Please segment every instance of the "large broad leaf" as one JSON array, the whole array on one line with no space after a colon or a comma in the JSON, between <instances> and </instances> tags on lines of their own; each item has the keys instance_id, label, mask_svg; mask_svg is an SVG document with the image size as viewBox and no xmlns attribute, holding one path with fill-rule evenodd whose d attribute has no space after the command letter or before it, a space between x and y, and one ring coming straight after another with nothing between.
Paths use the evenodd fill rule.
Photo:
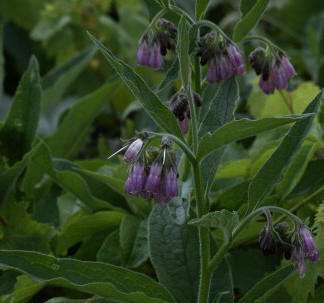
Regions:
<instances>
[{"instance_id":1,"label":"large broad leaf","mask_svg":"<svg viewBox=\"0 0 324 303\"><path fill-rule=\"evenodd\" d=\"M102 211L92 214L85 214L81 212L74 215L67 220L62 227L57 237L56 244L56 253L61 256L66 255L68 249L75 244L96 233L101 232L105 232L107 233L118 226L120 222L124 215L120 212L114 211Z\"/></svg>"},{"instance_id":2,"label":"large broad leaf","mask_svg":"<svg viewBox=\"0 0 324 303\"><path fill-rule=\"evenodd\" d=\"M234 41L238 42L242 40L257 24L266 10L269 0L256 0L254 5L251 8L242 18L235 26L233 36Z\"/></svg>"},{"instance_id":3,"label":"large broad leaf","mask_svg":"<svg viewBox=\"0 0 324 303\"><path fill-rule=\"evenodd\" d=\"M53 105L59 101L62 97L68 88L79 75L89 62L95 54L96 50L95 48L88 48L68 61L68 62L63 65L56 68L48 73L42 80L42 86L44 90L43 98L43 103L46 104L46 110L50 110L52 108L48 105Z\"/></svg>"},{"instance_id":4,"label":"large broad leaf","mask_svg":"<svg viewBox=\"0 0 324 303\"><path fill-rule=\"evenodd\" d=\"M250 290L245 294L243 298L239 300L239 303L256 303L267 302L267 298L275 291L289 278L295 273L294 268L292 264L285 266L270 274L261 280Z\"/></svg>"},{"instance_id":5,"label":"large broad leaf","mask_svg":"<svg viewBox=\"0 0 324 303\"><path fill-rule=\"evenodd\" d=\"M36 176L31 173L29 174L32 179L35 178L35 180L28 180L26 187L31 187L35 186L44 173L48 174L54 182L68 192L72 193L91 209L95 210L116 208L111 205L111 204L100 199L94 196L91 191L86 181L77 173L68 169L64 169L64 163L62 163L62 167L54 167L54 164L51 158L50 152L48 146L44 143L39 143L35 148L30 160L34 168L34 169L38 168ZM70 163L66 161L65 165L70 166ZM31 191L33 189L28 189Z\"/></svg>"},{"instance_id":6,"label":"large broad leaf","mask_svg":"<svg viewBox=\"0 0 324 303\"><path fill-rule=\"evenodd\" d=\"M125 216L120 225L120 245L122 249L123 260L125 265L131 268L135 268L139 266L147 260L149 256L148 239L148 223L147 219L141 221L137 218L129 215L130 216Z\"/></svg>"},{"instance_id":7,"label":"large broad leaf","mask_svg":"<svg viewBox=\"0 0 324 303\"><path fill-rule=\"evenodd\" d=\"M174 116L161 101L157 95L151 90L143 79L131 67L119 59L108 49L99 41L93 36L89 34L90 38L94 43L101 51L109 63L120 77L128 88L139 101L142 105L145 110L155 122L156 124L169 133L174 135L180 138L182 138L181 132L177 122Z\"/></svg>"},{"instance_id":8,"label":"large broad leaf","mask_svg":"<svg viewBox=\"0 0 324 303\"><path fill-rule=\"evenodd\" d=\"M221 127L226 123L234 119L234 113L239 96L239 90L237 82L234 78L221 84L210 86L207 90L203 97L203 105L202 112L205 113L201 118L201 122L199 132L200 137L204 135L208 132L212 132ZM220 162L224 152L224 149L220 149L210 154L202 163L202 168L204 183L209 189L213 182L217 168Z\"/></svg>"},{"instance_id":9,"label":"large broad leaf","mask_svg":"<svg viewBox=\"0 0 324 303\"><path fill-rule=\"evenodd\" d=\"M70 157L79 151L80 146L84 145L84 137L89 130L93 121L100 111L105 103L113 98L113 93L116 88L117 83L113 82L103 86L94 92L82 98L73 105L64 118L53 135L46 140L54 156L59 157Z\"/></svg>"},{"instance_id":10,"label":"large broad leaf","mask_svg":"<svg viewBox=\"0 0 324 303\"><path fill-rule=\"evenodd\" d=\"M24 154L30 150L37 129L40 111L41 93L39 70L37 59L32 56L28 68L24 74L17 89L12 106L3 126L0 131L0 149L2 154L13 162L21 160Z\"/></svg>"},{"instance_id":11,"label":"large broad leaf","mask_svg":"<svg viewBox=\"0 0 324 303\"><path fill-rule=\"evenodd\" d=\"M11 268L30 275L42 282L63 287L71 288L88 293L97 295L117 302L126 303L160 303L173 302L171 295L159 284L145 275L133 272L119 267L97 262L88 262L70 259L59 259L52 256L32 252L22 251L0 251L0 265Z\"/></svg>"},{"instance_id":12,"label":"large broad leaf","mask_svg":"<svg viewBox=\"0 0 324 303\"><path fill-rule=\"evenodd\" d=\"M292 126L288 133L283 139L279 146L263 166L253 178L249 187L249 207L252 209L256 207L266 196L270 194L276 185L280 180L285 169L291 162L294 156L298 151L301 146L311 127L315 116L310 116L303 120L296 122L294 126ZM322 94L320 93L310 104L306 109L304 113L312 113L316 114L318 111Z\"/></svg>"},{"instance_id":13,"label":"large broad leaf","mask_svg":"<svg viewBox=\"0 0 324 303\"><path fill-rule=\"evenodd\" d=\"M281 126L287 124L295 122L310 117L310 115L301 115L299 116L291 116L276 118L267 118L258 120L254 120L244 119L233 121L226 124L212 133L208 133L202 137L199 145L198 156L199 159L202 159L215 150L227 144L249 137L254 136L262 132L270 130Z\"/></svg>"},{"instance_id":14,"label":"large broad leaf","mask_svg":"<svg viewBox=\"0 0 324 303\"><path fill-rule=\"evenodd\" d=\"M199 250L197 228L187 225L188 213L188 204L180 200L174 200L167 205L156 205L149 218L149 239L150 257L160 282L167 287L177 300L179 302L196 302L198 290L199 262Z\"/></svg>"}]
</instances>

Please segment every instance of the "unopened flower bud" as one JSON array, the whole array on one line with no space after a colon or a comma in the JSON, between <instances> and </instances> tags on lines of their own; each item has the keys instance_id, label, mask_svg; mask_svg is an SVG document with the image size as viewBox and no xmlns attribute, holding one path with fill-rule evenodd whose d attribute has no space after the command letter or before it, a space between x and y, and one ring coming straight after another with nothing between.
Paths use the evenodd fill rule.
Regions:
<instances>
[{"instance_id":1,"label":"unopened flower bud","mask_svg":"<svg viewBox=\"0 0 324 303\"><path fill-rule=\"evenodd\" d=\"M125 161L130 163L134 162L137 158L141 150L144 143L142 140L143 139L138 138L130 144L125 153L124 156Z\"/></svg>"}]
</instances>

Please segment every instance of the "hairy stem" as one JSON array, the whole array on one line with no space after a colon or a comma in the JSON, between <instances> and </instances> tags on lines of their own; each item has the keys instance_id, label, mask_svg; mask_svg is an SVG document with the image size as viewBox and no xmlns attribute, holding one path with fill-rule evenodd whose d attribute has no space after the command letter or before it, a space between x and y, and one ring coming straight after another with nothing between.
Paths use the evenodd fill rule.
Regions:
<instances>
[{"instance_id":1,"label":"hairy stem","mask_svg":"<svg viewBox=\"0 0 324 303\"><path fill-rule=\"evenodd\" d=\"M279 92L282 98L288 109L290 114L294 114L294 112L292 100L290 96L288 95L287 97L285 94L282 90L279 90Z\"/></svg>"}]
</instances>

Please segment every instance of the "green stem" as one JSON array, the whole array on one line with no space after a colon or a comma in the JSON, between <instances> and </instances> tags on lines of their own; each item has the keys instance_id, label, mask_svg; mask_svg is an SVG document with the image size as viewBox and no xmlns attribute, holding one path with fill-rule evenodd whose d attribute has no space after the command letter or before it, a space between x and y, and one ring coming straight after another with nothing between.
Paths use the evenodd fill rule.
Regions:
<instances>
[{"instance_id":1,"label":"green stem","mask_svg":"<svg viewBox=\"0 0 324 303\"><path fill-rule=\"evenodd\" d=\"M284 53L285 53L285 52L271 41L268 39L264 37L260 36L252 35L254 36L248 36L243 39L243 41L249 41L258 40L262 42L268 46L273 49L276 49Z\"/></svg>"},{"instance_id":2,"label":"green stem","mask_svg":"<svg viewBox=\"0 0 324 303\"><path fill-rule=\"evenodd\" d=\"M200 273L199 284L198 303L208 303L209 295L210 283L211 277L209 269L210 249L210 243L209 232L208 228L203 227L199 227L198 230L199 235L200 253ZM203 193L201 171L200 166L197 161L193 168L194 178L196 194L196 201L197 215L199 218L205 214L208 211L203 199Z\"/></svg>"},{"instance_id":3,"label":"green stem","mask_svg":"<svg viewBox=\"0 0 324 303\"><path fill-rule=\"evenodd\" d=\"M274 212L281 213L289 217L295 222L298 224L302 225L303 223L300 218L299 218L287 210L279 207L273 206L265 206L267 207L262 207L252 212L242 220L234 230L232 233L232 237L231 237L230 241L226 242L221 246L216 254L211 260L209 264L209 270L212 274L215 271L220 264L224 258L226 254L231 247L237 237L247 224L253 219L258 216L266 210L269 210Z\"/></svg>"},{"instance_id":4,"label":"green stem","mask_svg":"<svg viewBox=\"0 0 324 303\"><path fill-rule=\"evenodd\" d=\"M183 16L188 20L190 24L194 24L195 22L195 20L185 11L179 7L174 5L169 5L169 10L170 10L175 13L179 15L180 17Z\"/></svg>"},{"instance_id":5,"label":"green stem","mask_svg":"<svg viewBox=\"0 0 324 303\"><path fill-rule=\"evenodd\" d=\"M293 104L291 98L288 97L290 96L287 97L282 90L279 90L279 92L282 98L288 109L290 114L294 114Z\"/></svg>"},{"instance_id":6,"label":"green stem","mask_svg":"<svg viewBox=\"0 0 324 303\"><path fill-rule=\"evenodd\" d=\"M232 41L225 33L221 28L214 23L210 21L206 20L203 20L196 22L195 26L199 27L197 28L204 27L208 27L218 32L225 38L229 41Z\"/></svg>"},{"instance_id":7,"label":"green stem","mask_svg":"<svg viewBox=\"0 0 324 303\"><path fill-rule=\"evenodd\" d=\"M198 55L197 57L196 55L194 60L195 78L195 90L200 96L202 91L201 82L201 69L199 59Z\"/></svg>"},{"instance_id":8,"label":"green stem","mask_svg":"<svg viewBox=\"0 0 324 303\"><path fill-rule=\"evenodd\" d=\"M142 35L143 36L148 33L149 30L154 26L158 19L159 19L166 13L168 9L166 8L164 8L158 12L152 19L148 26Z\"/></svg>"},{"instance_id":9,"label":"green stem","mask_svg":"<svg viewBox=\"0 0 324 303\"><path fill-rule=\"evenodd\" d=\"M186 95L188 96L190 109L191 118L190 123L191 121L192 138L193 142L193 149L195 156L198 150L198 145L199 141L198 134L198 122L195 104L193 95L192 90L190 84L189 87L186 88Z\"/></svg>"}]
</instances>

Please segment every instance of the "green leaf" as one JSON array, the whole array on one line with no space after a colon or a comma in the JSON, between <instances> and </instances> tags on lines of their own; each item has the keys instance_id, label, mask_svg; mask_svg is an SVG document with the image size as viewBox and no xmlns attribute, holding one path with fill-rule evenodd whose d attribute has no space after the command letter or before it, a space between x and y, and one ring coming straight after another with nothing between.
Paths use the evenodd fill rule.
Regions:
<instances>
[{"instance_id":1,"label":"green leaf","mask_svg":"<svg viewBox=\"0 0 324 303\"><path fill-rule=\"evenodd\" d=\"M21 160L24 154L28 152L30 149L36 133L40 113L41 91L39 71L38 63L36 58L32 57L30 60L29 65L20 82L14 98L14 100L9 113L0 132L0 147L1 153L9 159L11 163Z\"/></svg>"},{"instance_id":2,"label":"green leaf","mask_svg":"<svg viewBox=\"0 0 324 303\"><path fill-rule=\"evenodd\" d=\"M14 269L32 276L40 281L52 285L63 287L72 288L84 292L100 296L117 302L130 303L160 303L173 302L172 297L163 286L146 276L142 274L137 273L115 266L97 262L89 262L70 259L61 259L46 255L33 252L21 251L0 251L0 264L5 267Z\"/></svg>"},{"instance_id":3,"label":"green leaf","mask_svg":"<svg viewBox=\"0 0 324 303\"><path fill-rule=\"evenodd\" d=\"M312 125L314 119L314 115L297 122L291 128L278 147L272 155L254 177L251 182L249 188L249 207L253 209L268 195L269 195L280 180L285 169L289 165L305 139ZM320 105L321 96L321 92L310 104L306 109L304 113L317 113Z\"/></svg>"},{"instance_id":4,"label":"green leaf","mask_svg":"<svg viewBox=\"0 0 324 303\"><path fill-rule=\"evenodd\" d=\"M114 211L102 211L91 214L77 213L71 217L66 221L62 227L60 232L57 237L56 253L61 256L66 255L68 249L75 244L96 233L103 232L107 233L118 226L120 222L124 215L120 212Z\"/></svg>"},{"instance_id":5,"label":"green leaf","mask_svg":"<svg viewBox=\"0 0 324 303\"><path fill-rule=\"evenodd\" d=\"M133 216L125 216L121 223L120 228L120 244L123 251L124 258L124 262L127 266L131 268L135 268L139 266L145 262L149 258L148 237L148 223L147 219L141 221Z\"/></svg>"},{"instance_id":6,"label":"green leaf","mask_svg":"<svg viewBox=\"0 0 324 303\"><path fill-rule=\"evenodd\" d=\"M276 194L278 194L281 200L284 200L291 192L295 187L302 177L306 169L309 162L312 158L316 149L316 143L307 143L302 146L295 157L285 173L282 180L276 188Z\"/></svg>"},{"instance_id":7,"label":"green leaf","mask_svg":"<svg viewBox=\"0 0 324 303\"><path fill-rule=\"evenodd\" d=\"M61 66L55 68L45 75L42 81L42 85L44 92L42 100L45 105L44 108L50 114L52 109L51 105L55 105L58 101L59 102L66 91L69 87L75 80L80 74L89 62L93 57L96 52L96 48L88 48L77 55Z\"/></svg>"},{"instance_id":8,"label":"green leaf","mask_svg":"<svg viewBox=\"0 0 324 303\"><path fill-rule=\"evenodd\" d=\"M232 232L239 222L239 217L237 212L233 211L233 212L223 209L224 210L211 212L205 215L200 218L194 219L189 222L189 224L197 226L199 226L211 228L216 228L220 229L225 233L229 239L232 233Z\"/></svg>"},{"instance_id":9,"label":"green leaf","mask_svg":"<svg viewBox=\"0 0 324 303\"><path fill-rule=\"evenodd\" d=\"M120 77L128 88L139 101L143 107L150 117L154 120L156 124L169 133L174 135L180 138L182 138L181 132L177 122L174 116L161 101L157 95L151 90L143 79L128 65L119 59L108 49L99 41L93 36L90 33L89 36L94 43L101 51L109 63Z\"/></svg>"},{"instance_id":10,"label":"green leaf","mask_svg":"<svg viewBox=\"0 0 324 303\"><path fill-rule=\"evenodd\" d=\"M234 28L233 37L234 41L239 42L256 26L263 15L266 9L269 2L269 0L257 0L253 6L242 18L235 26Z\"/></svg>"},{"instance_id":11,"label":"green leaf","mask_svg":"<svg viewBox=\"0 0 324 303\"><path fill-rule=\"evenodd\" d=\"M220 84L207 87L207 88L203 96L203 103L202 112L206 114L201 117L201 121L199 132L200 138L208 132L212 132L221 127L226 123L234 119L234 113L239 97L239 88L236 79L232 79ZM219 164L224 153L224 149L220 149L210 154L202 163L203 179L208 191L212 184Z\"/></svg>"},{"instance_id":12,"label":"green leaf","mask_svg":"<svg viewBox=\"0 0 324 303\"><path fill-rule=\"evenodd\" d=\"M149 237L150 257L160 282L167 287L177 300L179 302L196 302L198 287L199 263L199 253L197 228L187 225L188 215L188 203L175 199L166 206L162 205L156 205L153 210L149 218Z\"/></svg>"},{"instance_id":13,"label":"green leaf","mask_svg":"<svg viewBox=\"0 0 324 303\"><path fill-rule=\"evenodd\" d=\"M44 173L48 174L52 180L65 190L72 193L77 197L91 209L96 210L109 209L116 208L107 202L100 199L94 196L91 191L86 181L77 173L73 171L63 169L59 170L54 167L48 147L45 143L40 143L35 149L34 153L31 156L31 162L35 167L39 167L41 174L36 176L36 181Z\"/></svg>"},{"instance_id":14,"label":"green leaf","mask_svg":"<svg viewBox=\"0 0 324 303\"><path fill-rule=\"evenodd\" d=\"M4 50L3 44L4 36L4 23L1 17L0 20L0 99L2 99L3 89L3 83L5 75L4 64L4 54L3 50Z\"/></svg>"},{"instance_id":15,"label":"green leaf","mask_svg":"<svg viewBox=\"0 0 324 303\"><path fill-rule=\"evenodd\" d=\"M120 266L123 264L122 250L121 249L120 243L119 230L117 229L108 235L100 248L97 253L97 259L98 261Z\"/></svg>"},{"instance_id":16,"label":"green leaf","mask_svg":"<svg viewBox=\"0 0 324 303\"><path fill-rule=\"evenodd\" d=\"M74 155L79 152L80 146L84 145L84 137L88 132L93 121L99 113L104 105L107 104L107 100L112 100L115 92L117 84L113 82L103 86L94 92L82 98L78 101L76 101L60 123L57 129L53 135L49 137L46 141L55 157L63 157L70 158Z\"/></svg>"},{"instance_id":17,"label":"green leaf","mask_svg":"<svg viewBox=\"0 0 324 303\"><path fill-rule=\"evenodd\" d=\"M240 3L240 9L242 16L246 15L253 7L255 4L257 0L241 0Z\"/></svg>"},{"instance_id":18,"label":"green leaf","mask_svg":"<svg viewBox=\"0 0 324 303\"><path fill-rule=\"evenodd\" d=\"M292 264L285 266L268 275L261 280L251 289L244 295L242 299L239 300L239 303L259 303L266 302L267 298L273 293L289 278L295 273L294 268Z\"/></svg>"},{"instance_id":19,"label":"green leaf","mask_svg":"<svg viewBox=\"0 0 324 303\"><path fill-rule=\"evenodd\" d=\"M180 66L180 69L181 79L184 87L187 88L189 84L191 76L190 64L189 47L189 41L190 43L189 34L189 25L184 16L182 16L178 26L178 39L177 48Z\"/></svg>"},{"instance_id":20,"label":"green leaf","mask_svg":"<svg viewBox=\"0 0 324 303\"><path fill-rule=\"evenodd\" d=\"M208 7L209 1L210 0L196 0L196 15L198 19L199 19L204 16Z\"/></svg>"},{"instance_id":21,"label":"green leaf","mask_svg":"<svg viewBox=\"0 0 324 303\"><path fill-rule=\"evenodd\" d=\"M198 152L198 159L202 159L215 150L227 144L249 137L254 136L258 134L281 126L287 124L306 119L310 117L309 113L308 115L301 115L273 118L268 118L257 120L242 119L233 121L226 124L212 133L208 133L203 136L200 142Z\"/></svg>"},{"instance_id":22,"label":"green leaf","mask_svg":"<svg viewBox=\"0 0 324 303\"><path fill-rule=\"evenodd\" d=\"M25 303L30 302L30 301L34 295L38 293L42 288L43 287L43 283L39 283L33 280L29 277L25 275L22 275L17 277L17 282L16 282L14 291L8 295L3 296L0 298L0 302L7 303Z\"/></svg>"}]
</instances>

